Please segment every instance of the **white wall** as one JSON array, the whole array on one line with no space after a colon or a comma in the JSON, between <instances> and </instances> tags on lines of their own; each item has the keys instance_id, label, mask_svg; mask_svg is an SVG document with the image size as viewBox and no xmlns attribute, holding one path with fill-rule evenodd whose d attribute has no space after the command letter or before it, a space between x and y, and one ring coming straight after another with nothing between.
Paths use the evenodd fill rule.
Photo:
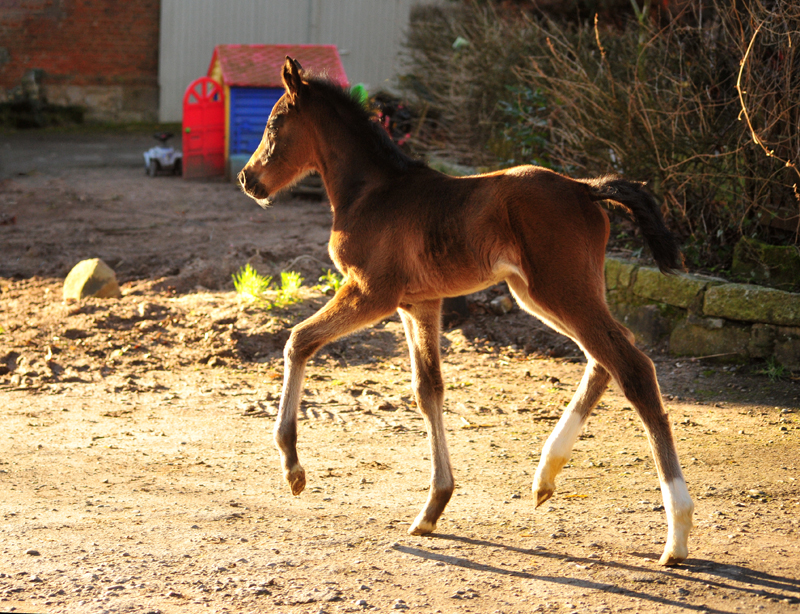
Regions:
<instances>
[{"instance_id":1,"label":"white wall","mask_svg":"<svg viewBox=\"0 0 800 614\"><path fill-rule=\"evenodd\" d=\"M185 89L194 79L206 75L215 44L333 44L337 46L350 83L366 82L371 92L383 88L393 79L399 68L398 57L411 6L420 0L161 0L159 75L160 93L159 118L165 122L180 122L182 113L182 100Z\"/></svg>"}]
</instances>

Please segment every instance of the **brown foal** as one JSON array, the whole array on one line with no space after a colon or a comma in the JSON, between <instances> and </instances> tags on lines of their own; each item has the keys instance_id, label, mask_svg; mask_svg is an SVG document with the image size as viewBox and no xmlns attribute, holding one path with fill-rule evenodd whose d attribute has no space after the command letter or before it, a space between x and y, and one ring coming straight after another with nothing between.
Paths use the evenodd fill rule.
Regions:
<instances>
[{"instance_id":1,"label":"brown foal","mask_svg":"<svg viewBox=\"0 0 800 614\"><path fill-rule=\"evenodd\" d=\"M296 451L297 420L306 363L322 345L400 312L410 350L415 397L427 429L431 449L432 477L427 502L409 529L411 534L431 534L453 492L454 484L442 416L443 396L439 343L442 298L465 295L505 280L522 308L573 339L585 353L589 362L576 393L543 448L532 488L537 507L553 495L556 477L566 463L583 425L613 378L639 414L648 435L659 476L669 531L661 563L669 566L685 560L693 508L677 456L669 419L662 402L653 363L632 344L633 335L612 318L605 302L604 255L610 224L600 201L611 200L631 211L662 272L681 269L681 256L653 198L637 183L612 177L578 181L540 167L522 166L489 174L459 178L448 177L405 155L347 92L325 80L306 76L297 62L287 57L282 74L285 92L272 110L262 142L238 177L245 192L266 207L270 196L314 169L322 175L334 216L328 253L345 278L344 285L320 311L294 328L286 345L284 383L275 433L286 480L296 496L304 489L306 479Z\"/></svg>"}]
</instances>

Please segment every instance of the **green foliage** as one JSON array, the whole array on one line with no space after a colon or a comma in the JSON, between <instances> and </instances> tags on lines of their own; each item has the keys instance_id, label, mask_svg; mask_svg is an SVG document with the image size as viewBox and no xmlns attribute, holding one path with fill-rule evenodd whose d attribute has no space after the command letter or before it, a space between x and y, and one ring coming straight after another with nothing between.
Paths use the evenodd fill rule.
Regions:
<instances>
[{"instance_id":1,"label":"green foliage","mask_svg":"<svg viewBox=\"0 0 800 614\"><path fill-rule=\"evenodd\" d=\"M507 121L499 102L508 99L507 86L519 83L515 71L524 66L533 50L527 32L500 18L494 6L474 3L451 3L443 6L419 5L411 10L411 22L406 43L407 72L400 77L400 86L424 119L413 133L411 139L414 148L436 154L445 152L448 159L473 167L497 164L497 157L491 150L497 147L503 159L513 157L513 153L504 154L502 131L497 128ZM486 147L492 140L497 141L494 146Z\"/></svg>"},{"instance_id":2,"label":"green foliage","mask_svg":"<svg viewBox=\"0 0 800 614\"><path fill-rule=\"evenodd\" d=\"M639 8L637 0L631 0L631 4L634 12L635 17L638 23L643 27L647 27L649 18L649 14L651 5L647 0L645 0L641 9Z\"/></svg>"},{"instance_id":3,"label":"green foliage","mask_svg":"<svg viewBox=\"0 0 800 614\"><path fill-rule=\"evenodd\" d=\"M274 302L274 306L282 308L300 301L299 290L302 284L303 280L302 276L298 272L290 271L281 271L281 285L277 292L277 296Z\"/></svg>"},{"instance_id":4,"label":"green foliage","mask_svg":"<svg viewBox=\"0 0 800 614\"><path fill-rule=\"evenodd\" d=\"M333 294L339 290L344 283L344 278L335 271L329 269L317 280L321 283L316 288L325 294Z\"/></svg>"},{"instance_id":5,"label":"green foliage","mask_svg":"<svg viewBox=\"0 0 800 614\"><path fill-rule=\"evenodd\" d=\"M512 166L522 164L533 164L547 167L551 166L547 152L549 135L546 116L547 108L547 101L541 89L515 85L506 85L507 96L497 104L502 113L499 139L495 138L489 142L489 147L498 158L503 166Z\"/></svg>"},{"instance_id":6,"label":"green foliage","mask_svg":"<svg viewBox=\"0 0 800 614\"><path fill-rule=\"evenodd\" d=\"M777 382L788 378L790 374L790 371L773 357L769 357L767 360L764 368L757 371L758 374L765 375L769 378L771 382Z\"/></svg>"},{"instance_id":7,"label":"green foliage","mask_svg":"<svg viewBox=\"0 0 800 614\"><path fill-rule=\"evenodd\" d=\"M250 264L247 264L232 276L236 292L242 301L267 309L278 308L283 308L300 301L299 292L303 279L299 273L291 271L282 271L280 287L275 290L271 290L272 277L259 274ZM274 301L267 297L267 292L274 293Z\"/></svg>"},{"instance_id":8,"label":"green foliage","mask_svg":"<svg viewBox=\"0 0 800 614\"><path fill-rule=\"evenodd\" d=\"M239 297L243 300L249 303L261 304L268 303L265 295L272 281L272 276L262 276L248 263L237 272L232 275L235 289Z\"/></svg>"}]
</instances>

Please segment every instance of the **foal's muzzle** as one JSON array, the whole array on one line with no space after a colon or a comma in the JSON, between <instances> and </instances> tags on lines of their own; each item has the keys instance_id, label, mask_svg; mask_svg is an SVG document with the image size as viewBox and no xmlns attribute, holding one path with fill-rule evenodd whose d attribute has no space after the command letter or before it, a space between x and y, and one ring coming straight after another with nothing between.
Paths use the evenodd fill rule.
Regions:
<instances>
[{"instance_id":1,"label":"foal's muzzle","mask_svg":"<svg viewBox=\"0 0 800 614\"><path fill-rule=\"evenodd\" d=\"M270 206L269 193L253 174L244 169L238 174L237 178L243 191L257 202L262 208L266 208Z\"/></svg>"}]
</instances>

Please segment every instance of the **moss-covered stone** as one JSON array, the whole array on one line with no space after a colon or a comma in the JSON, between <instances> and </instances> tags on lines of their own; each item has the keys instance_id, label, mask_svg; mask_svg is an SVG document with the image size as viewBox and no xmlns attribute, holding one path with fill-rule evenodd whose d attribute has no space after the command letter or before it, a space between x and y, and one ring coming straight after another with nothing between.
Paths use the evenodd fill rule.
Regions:
<instances>
[{"instance_id":1,"label":"moss-covered stone","mask_svg":"<svg viewBox=\"0 0 800 614\"><path fill-rule=\"evenodd\" d=\"M776 327L771 325L760 323L754 323L750 329L750 340L748 344L748 353L751 358L767 358L773 354L775 344L776 332Z\"/></svg>"},{"instance_id":2,"label":"moss-covered stone","mask_svg":"<svg viewBox=\"0 0 800 614\"><path fill-rule=\"evenodd\" d=\"M638 342L648 345L655 345L670 333L675 323L663 315L659 305L652 304L648 305L629 306L624 316L620 319L634 334Z\"/></svg>"},{"instance_id":3,"label":"moss-covered stone","mask_svg":"<svg viewBox=\"0 0 800 614\"><path fill-rule=\"evenodd\" d=\"M605 270L609 307L616 318L631 329L639 341L653 345L669 334L669 349L672 354L680 356L714 357L721 361L739 362L752 358L774 358L783 365L793 369L800 367L800 295L775 289L749 285L727 283L720 279L697 275L664 276L655 269L637 266L617 258L607 258Z\"/></svg>"},{"instance_id":4,"label":"moss-covered stone","mask_svg":"<svg viewBox=\"0 0 800 614\"><path fill-rule=\"evenodd\" d=\"M795 246L775 246L753 239L744 237L735 245L731 272L735 275L748 281L765 284L789 291L800 289L800 250Z\"/></svg>"},{"instance_id":5,"label":"moss-covered stone","mask_svg":"<svg viewBox=\"0 0 800 614\"><path fill-rule=\"evenodd\" d=\"M713 358L723 362L742 362L748 359L748 344L750 340L750 331L747 327L734 325L720 320L709 322L704 318L690 317L674 328L670 336L669 347L670 354L677 356L689 356Z\"/></svg>"},{"instance_id":6,"label":"moss-covered stone","mask_svg":"<svg viewBox=\"0 0 800 614\"><path fill-rule=\"evenodd\" d=\"M744 284L721 284L709 288L705 291L703 310L704 315L721 317L732 320L759 322L770 324L793 326L800 326L800 294L791 293L779 290Z\"/></svg>"},{"instance_id":7,"label":"moss-covered stone","mask_svg":"<svg viewBox=\"0 0 800 614\"><path fill-rule=\"evenodd\" d=\"M790 369L796 369L800 368L800 328L794 327L779 327L776 332L775 340L774 353L775 359L782 365Z\"/></svg>"},{"instance_id":8,"label":"moss-covered stone","mask_svg":"<svg viewBox=\"0 0 800 614\"><path fill-rule=\"evenodd\" d=\"M708 286L724 283L720 280L704 276L687 274L665 275L654 268L640 267L637 272L632 288L633 294L655 301L687 309L699 309L703 292Z\"/></svg>"},{"instance_id":9,"label":"moss-covered stone","mask_svg":"<svg viewBox=\"0 0 800 614\"><path fill-rule=\"evenodd\" d=\"M625 290L630 286L632 278L637 266L619 258L609 257L605 261L605 270L606 288L609 290Z\"/></svg>"}]
</instances>

